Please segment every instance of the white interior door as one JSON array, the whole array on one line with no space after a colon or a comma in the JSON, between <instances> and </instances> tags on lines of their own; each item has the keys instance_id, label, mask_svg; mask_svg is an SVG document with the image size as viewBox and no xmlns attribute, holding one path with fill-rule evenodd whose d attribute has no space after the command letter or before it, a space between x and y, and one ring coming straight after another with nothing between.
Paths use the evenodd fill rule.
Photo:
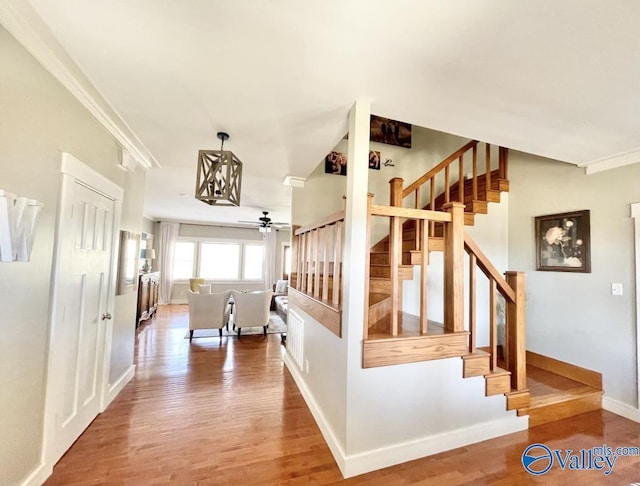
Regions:
<instances>
[{"instance_id":1,"label":"white interior door","mask_svg":"<svg viewBox=\"0 0 640 486\"><path fill-rule=\"evenodd\" d=\"M54 292L49 354L49 364L47 385L46 440L47 455L51 465L57 461L99 413L105 378L105 349L107 322L111 319L113 270L112 257L116 215L116 201L111 197L89 186L78 178L64 177L56 246Z\"/></svg>"}]
</instances>

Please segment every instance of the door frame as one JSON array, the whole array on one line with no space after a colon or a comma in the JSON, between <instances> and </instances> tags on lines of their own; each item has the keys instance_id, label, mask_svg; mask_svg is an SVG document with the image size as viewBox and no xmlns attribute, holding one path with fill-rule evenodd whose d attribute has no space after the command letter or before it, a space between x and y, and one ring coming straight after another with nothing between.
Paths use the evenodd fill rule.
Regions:
<instances>
[{"instance_id":1,"label":"door frame","mask_svg":"<svg viewBox=\"0 0 640 486\"><path fill-rule=\"evenodd\" d=\"M52 471L54 465L60 458L53 455L55 435L56 390L52 386L56 378L53 368L53 337L59 318L59 302L64 284L60 264L64 219L63 215L69 210L74 184L79 184L99 193L114 202L112 240L106 311L114 315L116 277L117 273L118 237L121 224L121 215L124 190L119 186L69 153L63 152L61 159L61 187L57 210L52 267L47 355L47 363L45 401L41 459L46 470ZM102 367L99 402L101 412L106 408L109 386L108 381L113 328L112 320L105 320L102 356Z\"/></svg>"},{"instance_id":2,"label":"door frame","mask_svg":"<svg viewBox=\"0 0 640 486\"><path fill-rule=\"evenodd\" d=\"M636 421L640 421L640 202L631 204L631 216L634 221L635 275L636 309L636 352L637 378L636 382L637 390L637 400L636 407L639 412L637 415Z\"/></svg>"}]
</instances>

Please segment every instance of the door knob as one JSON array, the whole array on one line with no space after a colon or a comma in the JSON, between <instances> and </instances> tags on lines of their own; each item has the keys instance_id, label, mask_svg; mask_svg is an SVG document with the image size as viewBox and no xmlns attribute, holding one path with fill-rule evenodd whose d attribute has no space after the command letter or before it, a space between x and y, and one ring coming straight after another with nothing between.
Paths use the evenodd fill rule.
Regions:
<instances>
[{"instance_id":1,"label":"door knob","mask_svg":"<svg viewBox=\"0 0 640 486\"><path fill-rule=\"evenodd\" d=\"M109 312L102 314L102 320L110 320L112 317L111 313L107 313Z\"/></svg>"}]
</instances>

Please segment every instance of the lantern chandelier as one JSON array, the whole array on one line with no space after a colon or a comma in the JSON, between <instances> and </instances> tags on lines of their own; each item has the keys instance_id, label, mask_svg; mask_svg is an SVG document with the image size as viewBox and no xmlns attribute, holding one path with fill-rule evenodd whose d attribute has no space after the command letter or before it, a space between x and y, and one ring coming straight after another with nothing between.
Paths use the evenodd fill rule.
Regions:
<instances>
[{"instance_id":1,"label":"lantern chandelier","mask_svg":"<svg viewBox=\"0 0 640 486\"><path fill-rule=\"evenodd\" d=\"M218 131L217 136L221 141L221 150L200 150L198 156L196 191L195 198L210 205L223 206L240 206L242 163L232 151L224 151L224 142L229 139L229 134Z\"/></svg>"}]
</instances>

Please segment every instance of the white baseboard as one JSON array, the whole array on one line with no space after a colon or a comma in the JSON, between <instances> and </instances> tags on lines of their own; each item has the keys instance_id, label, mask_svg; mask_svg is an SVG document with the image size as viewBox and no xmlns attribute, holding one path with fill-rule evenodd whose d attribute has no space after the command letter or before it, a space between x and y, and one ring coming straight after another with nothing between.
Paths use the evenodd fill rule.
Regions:
<instances>
[{"instance_id":1,"label":"white baseboard","mask_svg":"<svg viewBox=\"0 0 640 486\"><path fill-rule=\"evenodd\" d=\"M115 383L110 386L107 395L105 402L102 408L101 413L105 411L108 406L122 390L130 380L134 377L135 373L135 365L131 365L121 376L121 377L117 379Z\"/></svg>"},{"instance_id":2,"label":"white baseboard","mask_svg":"<svg viewBox=\"0 0 640 486\"><path fill-rule=\"evenodd\" d=\"M184 299L172 299L170 302L171 305L182 304L188 304L188 302L186 298L182 298Z\"/></svg>"},{"instance_id":3,"label":"white baseboard","mask_svg":"<svg viewBox=\"0 0 640 486\"><path fill-rule=\"evenodd\" d=\"M628 419L636 422L640 422L640 410L636 408L624 403L606 396L603 396L602 401L602 408L608 411L616 414Z\"/></svg>"},{"instance_id":4,"label":"white baseboard","mask_svg":"<svg viewBox=\"0 0 640 486\"><path fill-rule=\"evenodd\" d=\"M485 422L475 425L393 445L352 455L346 458L345 477L350 477L428 456L475 443L528 429L528 416L518 417L514 413L502 419Z\"/></svg>"},{"instance_id":5,"label":"white baseboard","mask_svg":"<svg viewBox=\"0 0 640 486\"><path fill-rule=\"evenodd\" d=\"M284 363L294 379L321 432L343 476L348 477L345 473L346 463L346 456L342 445L339 441L330 425L307 386L296 365L291 358L288 353L284 353Z\"/></svg>"},{"instance_id":6,"label":"white baseboard","mask_svg":"<svg viewBox=\"0 0 640 486\"><path fill-rule=\"evenodd\" d=\"M297 367L289 356L285 353L284 361L300 390L330 449L343 476L347 478L376 470L482 441L528 429L528 416L517 417L513 411L503 418L463 428L425 437L386 447L371 450L347 456L342 446L335 436L332 429L314 399Z\"/></svg>"},{"instance_id":7,"label":"white baseboard","mask_svg":"<svg viewBox=\"0 0 640 486\"><path fill-rule=\"evenodd\" d=\"M20 484L20 486L39 486L43 484L49 477L53 471L52 467L47 469L42 461Z\"/></svg>"}]
</instances>

